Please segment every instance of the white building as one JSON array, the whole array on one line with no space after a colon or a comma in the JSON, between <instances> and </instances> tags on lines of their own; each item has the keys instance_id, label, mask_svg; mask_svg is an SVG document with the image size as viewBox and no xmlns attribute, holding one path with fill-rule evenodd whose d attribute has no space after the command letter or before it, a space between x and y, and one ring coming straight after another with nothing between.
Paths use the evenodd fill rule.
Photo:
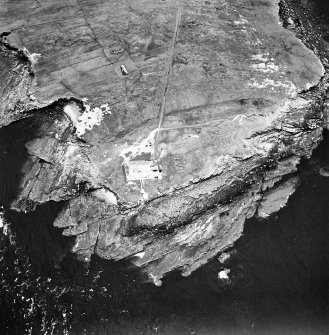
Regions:
<instances>
[{"instance_id":1,"label":"white building","mask_svg":"<svg viewBox=\"0 0 329 335\"><path fill-rule=\"evenodd\" d=\"M162 178L161 171L157 163L153 161L139 160L135 160L137 161L130 161L125 163L124 166L127 181L139 180L154 179L160 179Z\"/></svg>"}]
</instances>

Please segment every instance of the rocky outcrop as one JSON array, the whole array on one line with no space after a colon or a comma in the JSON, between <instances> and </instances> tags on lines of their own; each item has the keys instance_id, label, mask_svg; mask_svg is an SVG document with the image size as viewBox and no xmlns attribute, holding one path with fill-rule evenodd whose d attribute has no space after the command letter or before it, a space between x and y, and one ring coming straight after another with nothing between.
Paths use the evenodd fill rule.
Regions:
<instances>
[{"instance_id":1,"label":"rocky outcrop","mask_svg":"<svg viewBox=\"0 0 329 335\"><path fill-rule=\"evenodd\" d=\"M321 139L325 118L323 105L327 84L324 67L314 53L279 23L278 6L274 1L160 1L96 2L72 0L47 3L40 2L26 7L3 1L3 6L10 11L18 10L19 18L15 20L9 15L1 20L0 30L13 32L7 36L7 47L26 48L35 63L27 97L32 94L36 106L43 106L59 98L63 107L61 116L46 124L40 135L26 144L29 156L24 166L20 190L11 206L17 211L28 211L45 202L67 200L67 205L54 222L55 226L62 228L65 235L77 236L73 251L86 261L94 252L102 257L116 260L128 258L136 265L142 267L158 285L165 273L179 268L185 276L233 244L242 235L244 220L254 215L265 216L280 207L296 185L296 179L288 179L302 157L308 157ZM7 107L2 113L9 120L10 111ZM284 175L286 185L278 185ZM8 50L1 57L8 57ZM156 167L156 175L150 170Z\"/></svg>"}]
</instances>

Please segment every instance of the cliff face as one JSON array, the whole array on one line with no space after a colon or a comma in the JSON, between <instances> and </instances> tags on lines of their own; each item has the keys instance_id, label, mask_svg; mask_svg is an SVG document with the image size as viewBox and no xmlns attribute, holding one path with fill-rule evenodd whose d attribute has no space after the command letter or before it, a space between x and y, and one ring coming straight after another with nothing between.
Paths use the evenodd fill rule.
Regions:
<instances>
[{"instance_id":1,"label":"cliff face","mask_svg":"<svg viewBox=\"0 0 329 335\"><path fill-rule=\"evenodd\" d=\"M298 179L285 177L285 184L279 184L281 178L294 172L301 157L308 157L321 139L326 112L324 95L328 86L324 68L313 52L279 22L279 6L273 1L127 1L99 1L73 0L17 4L1 0L2 15L0 30L7 33L2 36L2 70L7 83L2 90L1 123L6 125L33 108L41 108L57 100L60 115L44 123L37 136L26 144L28 157L22 169L19 192L10 207L18 211L27 211L49 201L68 201L53 225L64 229L63 234L76 236L74 251L86 262L93 253L109 259L129 259L136 265L142 267L157 285L165 273L179 268L185 276L231 245L242 233L245 219L254 215L265 216L280 208L294 189ZM18 61L19 54L24 55L25 61Z\"/></svg>"},{"instance_id":2,"label":"cliff face","mask_svg":"<svg viewBox=\"0 0 329 335\"><path fill-rule=\"evenodd\" d=\"M8 125L13 121L22 118L30 108L33 108L33 102L29 96L29 91L33 81L33 75L30 63L24 52L9 48L2 43L0 46L1 59L0 70L1 77L0 86L0 126ZM0 33L1 39L5 39L5 35Z\"/></svg>"}]
</instances>

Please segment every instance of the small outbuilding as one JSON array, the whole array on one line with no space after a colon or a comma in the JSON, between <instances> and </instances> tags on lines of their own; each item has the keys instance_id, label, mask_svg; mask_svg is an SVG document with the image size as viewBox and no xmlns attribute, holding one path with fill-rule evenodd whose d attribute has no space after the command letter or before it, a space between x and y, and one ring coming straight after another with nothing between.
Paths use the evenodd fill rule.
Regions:
<instances>
[{"instance_id":1,"label":"small outbuilding","mask_svg":"<svg viewBox=\"0 0 329 335\"><path fill-rule=\"evenodd\" d=\"M128 74L128 72L125 66L123 65L120 66L121 73L123 76L127 76Z\"/></svg>"}]
</instances>

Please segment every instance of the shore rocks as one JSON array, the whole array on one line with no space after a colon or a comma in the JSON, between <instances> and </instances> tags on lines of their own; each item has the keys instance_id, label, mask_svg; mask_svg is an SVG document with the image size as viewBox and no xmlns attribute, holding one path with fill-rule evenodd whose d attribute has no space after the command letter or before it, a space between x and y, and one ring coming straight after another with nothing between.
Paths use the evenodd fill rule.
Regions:
<instances>
[{"instance_id":1,"label":"shore rocks","mask_svg":"<svg viewBox=\"0 0 329 335\"><path fill-rule=\"evenodd\" d=\"M320 175L325 177L329 177L329 169L328 167L324 167L319 170Z\"/></svg>"}]
</instances>

